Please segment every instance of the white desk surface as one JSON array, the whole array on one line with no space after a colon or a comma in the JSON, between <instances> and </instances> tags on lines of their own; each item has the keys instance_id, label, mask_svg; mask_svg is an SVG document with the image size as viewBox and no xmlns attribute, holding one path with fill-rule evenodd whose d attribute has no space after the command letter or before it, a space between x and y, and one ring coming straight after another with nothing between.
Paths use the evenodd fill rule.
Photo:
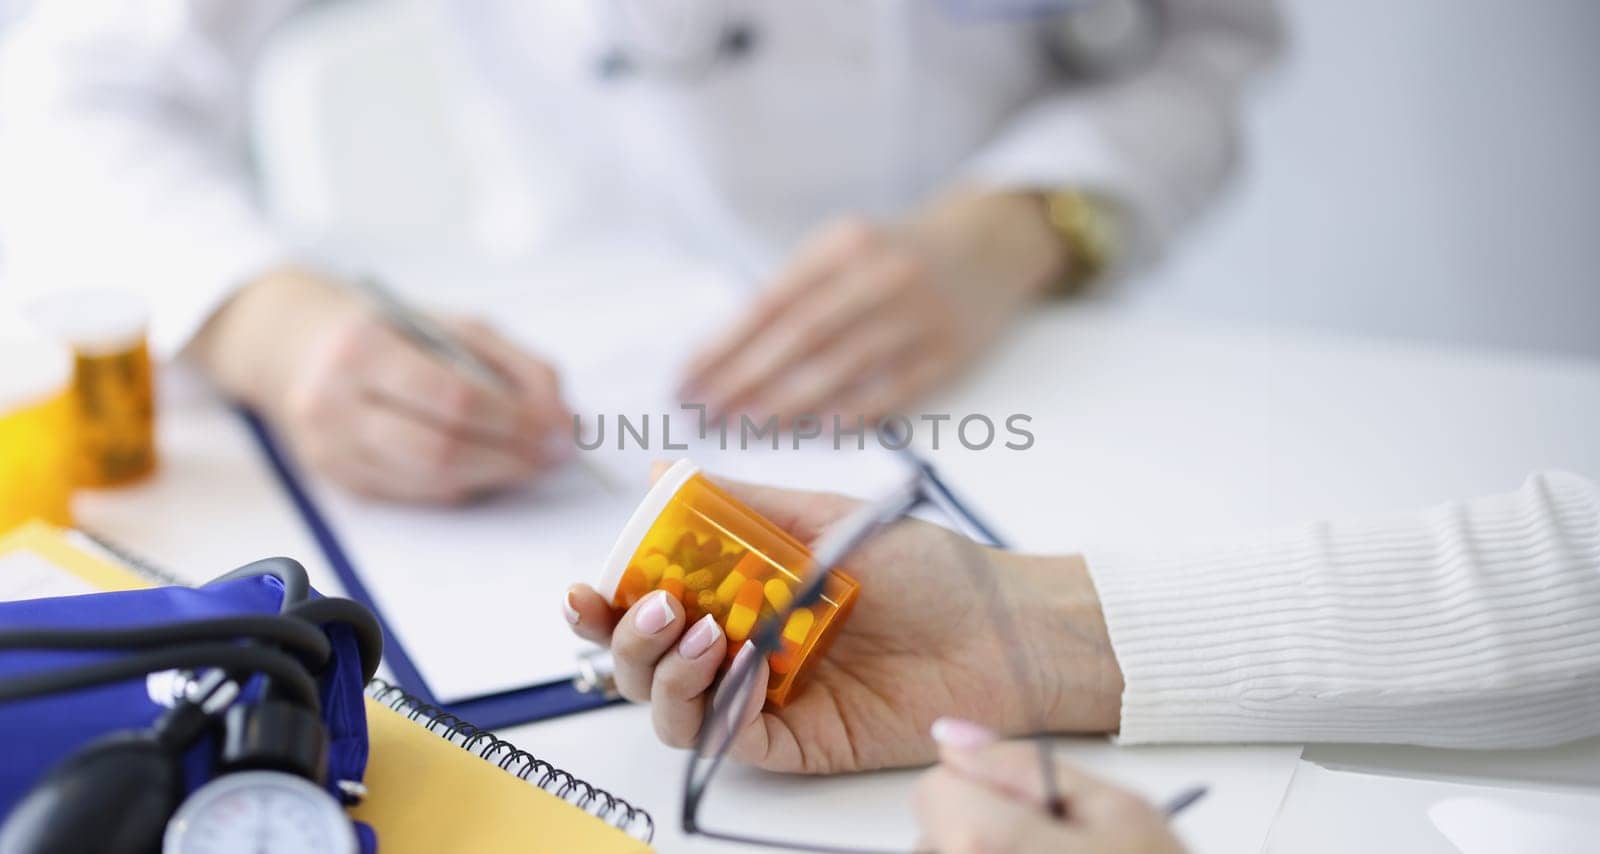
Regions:
<instances>
[{"instance_id":1,"label":"white desk surface","mask_svg":"<svg viewBox=\"0 0 1600 854\"><path fill-rule=\"evenodd\" d=\"M1209 536L1326 516L1405 509L1454 497L1513 489L1530 470L1557 467L1600 478L1600 364L1236 329L1196 328L1129 318L1079 306L1044 309L966 381L930 406L929 411L1031 414L1037 445L1029 451L967 452L946 439L934 459L1022 547L1037 550L1083 550ZM340 588L256 453L236 416L176 368L163 376L162 466L156 479L132 489L79 496L78 521L198 581L269 553L302 558L321 590ZM1548 750L1488 753L1326 746L1307 750L1265 849L1274 852L1353 850L1502 850L1451 845L1426 815L1430 787L1476 782L1491 800L1500 792L1523 815L1560 814L1600 832L1600 743L1600 739ZM510 739L653 809L662 851L689 848L675 826L680 756L655 744L642 708L619 707L508 730ZM830 803L881 804L891 824L905 821L904 773L796 783L737 772L735 777L797 809L827 810ZM1358 776L1320 767L1372 771Z\"/></svg>"}]
</instances>

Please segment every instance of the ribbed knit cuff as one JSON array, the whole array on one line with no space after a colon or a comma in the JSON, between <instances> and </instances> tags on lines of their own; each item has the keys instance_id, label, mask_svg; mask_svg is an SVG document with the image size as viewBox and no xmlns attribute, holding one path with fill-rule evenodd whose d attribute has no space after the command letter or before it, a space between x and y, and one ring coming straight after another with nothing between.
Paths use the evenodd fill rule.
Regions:
<instances>
[{"instance_id":1,"label":"ribbed knit cuff","mask_svg":"<svg viewBox=\"0 0 1600 854\"><path fill-rule=\"evenodd\" d=\"M1304 740L1292 727L1281 728L1251 708L1263 698L1252 686L1291 674L1297 652L1289 639L1295 632L1296 610L1282 607L1295 597L1298 575L1293 568L1309 559L1302 544L1291 541L1181 556L1088 555L1088 568L1100 597L1114 651L1125 680L1119 740L1129 743L1208 741Z\"/></svg>"},{"instance_id":2,"label":"ribbed knit cuff","mask_svg":"<svg viewBox=\"0 0 1600 854\"><path fill-rule=\"evenodd\" d=\"M1126 743L1204 741L1360 741L1480 747L1546 744L1600 732L1600 504L1590 483L1569 474L1534 475L1516 492L1438 506L1416 514L1345 523L1319 524L1272 534L1237 547L1155 558L1090 553L1086 561L1101 600L1111 641L1125 680L1120 737Z\"/></svg>"}]
</instances>

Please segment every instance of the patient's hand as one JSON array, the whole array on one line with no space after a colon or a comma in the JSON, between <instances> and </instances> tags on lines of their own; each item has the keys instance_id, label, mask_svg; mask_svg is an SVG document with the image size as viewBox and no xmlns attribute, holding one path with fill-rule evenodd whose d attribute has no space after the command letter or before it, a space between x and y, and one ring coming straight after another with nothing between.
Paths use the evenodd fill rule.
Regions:
<instances>
[{"instance_id":1,"label":"patient's hand","mask_svg":"<svg viewBox=\"0 0 1600 854\"><path fill-rule=\"evenodd\" d=\"M927 734L936 717L955 715L978 721L1003 733L1023 733L1042 727L1056 731L1109 731L1118 725L1122 684L1093 589L1080 559L1022 557L981 547L937 525L909 519L887 530L850 556L849 569L862 585L861 597L830 651L784 710L749 709L731 750L733 758L773 770L824 773L916 764L934 760L937 750ZM579 635L613 648L620 691L630 700L651 703L656 734L670 746L689 747L698 732L727 642L710 621L686 627L683 607L670 596L652 593L619 617L593 588L580 584L568 592L567 615ZM855 502L839 496L724 483L736 496L804 542L813 541L826 526L848 512ZM1013 618L1025 648L1005 650L991 620L991 598L975 586L974 570L983 573ZM1019 690L1005 657L1019 655L1028 685ZM756 698L764 692L767 664L760 662Z\"/></svg>"}]
</instances>

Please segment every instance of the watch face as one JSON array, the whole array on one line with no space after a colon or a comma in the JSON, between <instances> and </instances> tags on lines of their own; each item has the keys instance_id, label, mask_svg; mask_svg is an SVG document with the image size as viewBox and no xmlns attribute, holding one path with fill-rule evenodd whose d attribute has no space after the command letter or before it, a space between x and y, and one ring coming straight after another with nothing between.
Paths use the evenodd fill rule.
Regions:
<instances>
[{"instance_id":1,"label":"watch face","mask_svg":"<svg viewBox=\"0 0 1600 854\"><path fill-rule=\"evenodd\" d=\"M352 823L338 802L329 793L306 780L292 775L273 771L248 771L224 775L201 787L185 800L168 824L163 843L163 854L220 854L227 851L248 854L355 854L357 844Z\"/></svg>"}]
</instances>

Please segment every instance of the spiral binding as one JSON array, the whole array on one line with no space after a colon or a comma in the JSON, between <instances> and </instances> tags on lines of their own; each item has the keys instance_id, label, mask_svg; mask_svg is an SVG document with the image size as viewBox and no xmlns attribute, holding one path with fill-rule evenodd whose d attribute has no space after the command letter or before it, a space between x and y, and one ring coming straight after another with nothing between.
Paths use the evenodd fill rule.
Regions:
<instances>
[{"instance_id":1,"label":"spiral binding","mask_svg":"<svg viewBox=\"0 0 1600 854\"><path fill-rule=\"evenodd\" d=\"M480 728L381 679L374 678L366 685L370 696L449 741L577 807L589 814L648 843L652 841L655 827L653 818L648 812L516 747L488 730Z\"/></svg>"},{"instance_id":2,"label":"spiral binding","mask_svg":"<svg viewBox=\"0 0 1600 854\"><path fill-rule=\"evenodd\" d=\"M75 529L94 544L151 581L163 586L190 586L187 582L149 560L142 555L79 523Z\"/></svg>"}]
</instances>

